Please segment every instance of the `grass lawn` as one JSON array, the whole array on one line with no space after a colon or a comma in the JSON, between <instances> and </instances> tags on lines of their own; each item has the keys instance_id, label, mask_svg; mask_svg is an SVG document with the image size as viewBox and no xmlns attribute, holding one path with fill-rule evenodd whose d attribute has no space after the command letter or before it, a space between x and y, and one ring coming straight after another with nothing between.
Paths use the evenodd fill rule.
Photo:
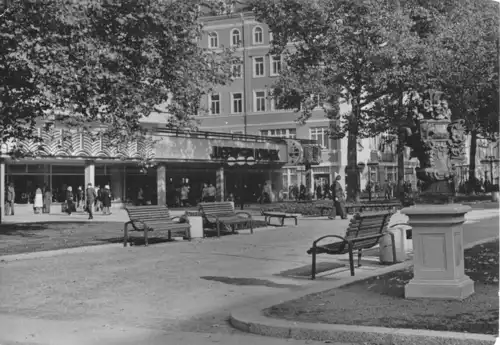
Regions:
<instances>
[{"instance_id":1,"label":"grass lawn","mask_svg":"<svg viewBox=\"0 0 500 345\"><path fill-rule=\"evenodd\" d=\"M0 224L0 256L5 255L27 253L95 245L99 245L113 243L122 243L123 239L123 222L48 222L13 224ZM143 232L130 232L132 244L139 245L144 245ZM151 234L149 240L150 244L166 242L166 234L161 237L155 237ZM265 227L266 225L263 220L254 220L254 228ZM215 235L215 231L207 231L205 236L210 237Z\"/></svg>"},{"instance_id":2,"label":"grass lawn","mask_svg":"<svg viewBox=\"0 0 500 345\"><path fill-rule=\"evenodd\" d=\"M271 317L303 322L334 324L341 324L418 329L488 334L498 334L499 310L499 240L481 245L465 250L465 266L466 274L475 281L475 294L462 301L418 300L404 300L404 286L413 276L412 269L393 272L320 293L306 296L300 299L286 302L265 310L265 314Z\"/></svg>"}]
</instances>

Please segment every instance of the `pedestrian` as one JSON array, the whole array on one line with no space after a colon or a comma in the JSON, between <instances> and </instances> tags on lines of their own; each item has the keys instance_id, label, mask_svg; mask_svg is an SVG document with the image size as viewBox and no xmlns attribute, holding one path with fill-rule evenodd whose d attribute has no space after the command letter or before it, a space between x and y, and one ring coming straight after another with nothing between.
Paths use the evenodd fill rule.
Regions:
<instances>
[{"instance_id":1,"label":"pedestrian","mask_svg":"<svg viewBox=\"0 0 500 345\"><path fill-rule=\"evenodd\" d=\"M187 183L185 183L181 188L180 192L180 196L181 206L185 207L188 206L188 201L189 189L190 189Z\"/></svg>"},{"instance_id":2,"label":"pedestrian","mask_svg":"<svg viewBox=\"0 0 500 345\"><path fill-rule=\"evenodd\" d=\"M111 214L110 210L111 204L111 198L110 189L109 185L106 185L103 190L101 195L102 199L102 204L103 214L105 215L109 215Z\"/></svg>"},{"instance_id":3,"label":"pedestrian","mask_svg":"<svg viewBox=\"0 0 500 345\"><path fill-rule=\"evenodd\" d=\"M137 206L140 206L145 205L144 198L144 193L143 188L140 187L137 194Z\"/></svg>"},{"instance_id":4,"label":"pedestrian","mask_svg":"<svg viewBox=\"0 0 500 345\"><path fill-rule=\"evenodd\" d=\"M43 207L43 194L41 188L37 185L35 190L34 207L34 213L37 214L41 213L41 211Z\"/></svg>"},{"instance_id":5,"label":"pedestrian","mask_svg":"<svg viewBox=\"0 0 500 345\"><path fill-rule=\"evenodd\" d=\"M67 187L66 198L66 211L68 215L71 215L73 211L74 205L74 201L73 203L74 197L71 186L69 186Z\"/></svg>"},{"instance_id":6,"label":"pedestrian","mask_svg":"<svg viewBox=\"0 0 500 345\"><path fill-rule=\"evenodd\" d=\"M98 212L100 209L100 202L99 198L100 194L100 186L98 185L96 185L94 190L96 195L94 203L95 207L95 212Z\"/></svg>"},{"instance_id":7,"label":"pedestrian","mask_svg":"<svg viewBox=\"0 0 500 345\"><path fill-rule=\"evenodd\" d=\"M78 209L83 208L84 204L84 193L82 187L83 186L78 186L78 189L76 194L77 208Z\"/></svg>"},{"instance_id":8,"label":"pedestrian","mask_svg":"<svg viewBox=\"0 0 500 345\"><path fill-rule=\"evenodd\" d=\"M10 215L14 215L15 192L14 184L11 182L8 187L6 191L5 202L6 200L5 207L5 215L10 216Z\"/></svg>"},{"instance_id":9,"label":"pedestrian","mask_svg":"<svg viewBox=\"0 0 500 345\"><path fill-rule=\"evenodd\" d=\"M93 188L91 183L88 183L85 195L86 209L86 210L89 214L89 218L87 219L92 220L93 218L93 209L96 197L97 196L94 188Z\"/></svg>"},{"instance_id":10,"label":"pedestrian","mask_svg":"<svg viewBox=\"0 0 500 345\"><path fill-rule=\"evenodd\" d=\"M334 219L338 213L341 217L341 219L346 219L347 215L345 209L345 197L344 192L342 186L339 181L341 180L341 176L337 174L334 185L333 197L333 201L334 200L332 209L334 209L335 209L335 215L332 210L332 214L329 218Z\"/></svg>"},{"instance_id":11,"label":"pedestrian","mask_svg":"<svg viewBox=\"0 0 500 345\"><path fill-rule=\"evenodd\" d=\"M52 193L50 189L46 185L44 189L43 200L43 213L50 213L51 204L52 200Z\"/></svg>"},{"instance_id":12,"label":"pedestrian","mask_svg":"<svg viewBox=\"0 0 500 345\"><path fill-rule=\"evenodd\" d=\"M208 190L207 189L208 197L208 202L215 202L216 190L212 183L209 183Z\"/></svg>"},{"instance_id":13,"label":"pedestrian","mask_svg":"<svg viewBox=\"0 0 500 345\"><path fill-rule=\"evenodd\" d=\"M201 200L202 202L206 202L208 201L207 197L208 199L208 185L205 183L203 183L203 187L201 193Z\"/></svg>"}]
</instances>

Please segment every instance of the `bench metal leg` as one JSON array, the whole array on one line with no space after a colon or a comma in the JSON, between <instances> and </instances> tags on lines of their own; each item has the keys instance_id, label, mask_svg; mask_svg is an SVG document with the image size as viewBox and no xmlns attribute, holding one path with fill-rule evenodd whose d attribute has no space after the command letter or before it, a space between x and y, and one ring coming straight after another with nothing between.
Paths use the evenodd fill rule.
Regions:
<instances>
[{"instance_id":1,"label":"bench metal leg","mask_svg":"<svg viewBox=\"0 0 500 345\"><path fill-rule=\"evenodd\" d=\"M358 249L358 267L361 267L362 249Z\"/></svg>"},{"instance_id":2,"label":"bench metal leg","mask_svg":"<svg viewBox=\"0 0 500 345\"><path fill-rule=\"evenodd\" d=\"M353 247L352 242L348 242L349 260L350 266L351 276L354 276L355 275L354 266Z\"/></svg>"},{"instance_id":3,"label":"bench metal leg","mask_svg":"<svg viewBox=\"0 0 500 345\"><path fill-rule=\"evenodd\" d=\"M146 228L142 231L144 231L144 234L145 246L148 246L148 230L150 229Z\"/></svg>"},{"instance_id":4,"label":"bench metal leg","mask_svg":"<svg viewBox=\"0 0 500 345\"><path fill-rule=\"evenodd\" d=\"M297 217L294 217L295 222L295 226L299 225L298 224L297 221Z\"/></svg>"},{"instance_id":5,"label":"bench metal leg","mask_svg":"<svg viewBox=\"0 0 500 345\"><path fill-rule=\"evenodd\" d=\"M130 223L131 222L126 222L124 225L124 233L123 246L126 247L127 247L128 241L128 226Z\"/></svg>"},{"instance_id":6,"label":"bench metal leg","mask_svg":"<svg viewBox=\"0 0 500 345\"><path fill-rule=\"evenodd\" d=\"M217 232L217 237L220 237L220 222L218 221L216 222Z\"/></svg>"},{"instance_id":7,"label":"bench metal leg","mask_svg":"<svg viewBox=\"0 0 500 345\"><path fill-rule=\"evenodd\" d=\"M283 228L284 224L284 219L286 218L282 217L281 220L281 225Z\"/></svg>"},{"instance_id":8,"label":"bench metal leg","mask_svg":"<svg viewBox=\"0 0 500 345\"><path fill-rule=\"evenodd\" d=\"M170 230L168 230L168 236L167 238L170 242L172 239L172 235Z\"/></svg>"},{"instance_id":9,"label":"bench metal leg","mask_svg":"<svg viewBox=\"0 0 500 345\"><path fill-rule=\"evenodd\" d=\"M315 280L316 270L316 244L313 244L312 257L312 266L311 271L312 269L311 275L311 279L314 280Z\"/></svg>"},{"instance_id":10,"label":"bench metal leg","mask_svg":"<svg viewBox=\"0 0 500 345\"><path fill-rule=\"evenodd\" d=\"M254 220L250 219L250 230L252 235L254 233L253 228L253 221Z\"/></svg>"}]
</instances>

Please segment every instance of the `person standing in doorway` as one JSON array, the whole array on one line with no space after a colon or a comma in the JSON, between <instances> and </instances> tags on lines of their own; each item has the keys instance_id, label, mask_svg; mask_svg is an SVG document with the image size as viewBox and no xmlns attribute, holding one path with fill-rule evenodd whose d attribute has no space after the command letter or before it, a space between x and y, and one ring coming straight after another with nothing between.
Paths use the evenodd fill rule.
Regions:
<instances>
[{"instance_id":1,"label":"person standing in doorway","mask_svg":"<svg viewBox=\"0 0 500 345\"><path fill-rule=\"evenodd\" d=\"M89 214L89 218L87 219L92 220L93 218L93 209L96 198L96 193L94 188L93 188L91 183L88 183L85 195L86 209L86 210Z\"/></svg>"},{"instance_id":2,"label":"person standing in doorway","mask_svg":"<svg viewBox=\"0 0 500 345\"><path fill-rule=\"evenodd\" d=\"M341 176L337 174L334 185L333 197L334 203L333 208L334 206L336 213L334 214L338 214L340 215L342 219L346 219L347 215L345 209L345 197L343 189L341 183L340 185Z\"/></svg>"},{"instance_id":3,"label":"person standing in doorway","mask_svg":"<svg viewBox=\"0 0 500 345\"><path fill-rule=\"evenodd\" d=\"M68 188L67 186L66 199L66 212L70 215L72 214L74 206L74 201L73 203L74 197L71 186L69 186Z\"/></svg>"},{"instance_id":4,"label":"person standing in doorway","mask_svg":"<svg viewBox=\"0 0 500 345\"><path fill-rule=\"evenodd\" d=\"M46 184L44 188L43 201L43 213L50 213L50 209L52 200L52 193L50 189L49 189L47 185Z\"/></svg>"},{"instance_id":5,"label":"person standing in doorway","mask_svg":"<svg viewBox=\"0 0 500 345\"><path fill-rule=\"evenodd\" d=\"M216 190L212 183L210 183L207 191L208 197L208 202L215 202Z\"/></svg>"},{"instance_id":6,"label":"person standing in doorway","mask_svg":"<svg viewBox=\"0 0 500 345\"><path fill-rule=\"evenodd\" d=\"M6 201L5 206L5 215L10 216L10 215L14 215L14 211L15 193L14 184L11 182L8 187L6 191L5 200Z\"/></svg>"},{"instance_id":7,"label":"person standing in doorway","mask_svg":"<svg viewBox=\"0 0 500 345\"><path fill-rule=\"evenodd\" d=\"M41 188L37 185L35 190L34 207L34 213L37 214L41 213L43 206L43 194Z\"/></svg>"},{"instance_id":8,"label":"person standing in doorway","mask_svg":"<svg viewBox=\"0 0 500 345\"><path fill-rule=\"evenodd\" d=\"M139 188L137 195L137 206L140 206L145 205L144 192L142 188Z\"/></svg>"},{"instance_id":9,"label":"person standing in doorway","mask_svg":"<svg viewBox=\"0 0 500 345\"><path fill-rule=\"evenodd\" d=\"M111 204L111 197L109 184L104 187L104 189L102 192L102 202L103 214L105 215L109 215L111 214L110 210Z\"/></svg>"}]
</instances>

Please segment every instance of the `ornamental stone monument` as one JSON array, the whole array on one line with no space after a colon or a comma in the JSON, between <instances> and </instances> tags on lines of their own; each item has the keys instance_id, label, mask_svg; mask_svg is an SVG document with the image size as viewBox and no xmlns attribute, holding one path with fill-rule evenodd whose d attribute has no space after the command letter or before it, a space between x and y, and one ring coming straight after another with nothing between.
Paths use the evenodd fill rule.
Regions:
<instances>
[{"instance_id":1,"label":"ornamental stone monument","mask_svg":"<svg viewBox=\"0 0 500 345\"><path fill-rule=\"evenodd\" d=\"M409 224L413 228L412 233L414 256L414 277L405 287L405 298L463 299L474 293L474 283L464 272L463 225L466 213L470 211L470 207L453 203L456 166L465 161L465 129L463 120L451 121L451 112L446 101L442 97L442 91L428 90L415 101L409 124L401 129L401 138L411 149L411 156L418 158L420 165L416 170L417 177L422 183L422 191L416 206L405 208L401 212L409 217Z\"/></svg>"}]
</instances>

